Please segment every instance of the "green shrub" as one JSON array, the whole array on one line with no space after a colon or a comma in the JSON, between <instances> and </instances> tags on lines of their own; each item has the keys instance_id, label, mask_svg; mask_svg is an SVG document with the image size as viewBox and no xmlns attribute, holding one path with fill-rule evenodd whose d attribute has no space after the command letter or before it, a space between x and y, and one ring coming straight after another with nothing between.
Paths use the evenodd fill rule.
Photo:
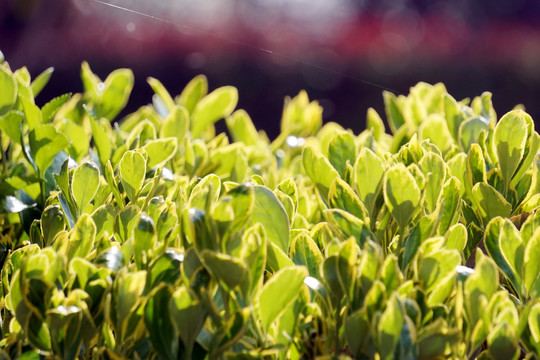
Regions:
<instances>
[{"instance_id":1,"label":"green shrub","mask_svg":"<svg viewBox=\"0 0 540 360\"><path fill-rule=\"evenodd\" d=\"M130 69L115 70L103 82L83 63L81 75L85 93L61 95L40 108L33 101L52 75L50 69L32 81L26 67L13 71L5 61L0 66L0 123L1 325L0 358L115 359L125 358L202 359L307 359L322 357L397 359L466 358L477 356L484 359L540 358L540 244L540 137L529 114L516 109L498 119L488 92L472 100L455 101L442 85L417 84L406 97L384 92L386 116L392 135L386 133L382 119L372 108L367 113L367 129L358 135L334 123L322 124L322 108L304 92L285 102L279 137L273 141L255 128L247 112L235 109L238 95L234 87L222 87L209 92L205 76L195 77L177 97L172 97L157 79L147 79L154 92L153 103L114 123L129 98L134 79ZM230 135L215 134L214 123L224 118Z\"/></svg>"}]
</instances>

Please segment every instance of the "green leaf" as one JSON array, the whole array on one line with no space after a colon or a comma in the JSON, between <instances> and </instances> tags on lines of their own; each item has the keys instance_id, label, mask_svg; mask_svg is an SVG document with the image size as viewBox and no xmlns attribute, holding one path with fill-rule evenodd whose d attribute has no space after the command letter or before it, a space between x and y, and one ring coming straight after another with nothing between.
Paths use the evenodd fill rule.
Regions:
<instances>
[{"instance_id":1,"label":"green leaf","mask_svg":"<svg viewBox=\"0 0 540 360\"><path fill-rule=\"evenodd\" d=\"M287 267L282 269L277 272L267 281L258 295L256 301L256 305L261 316L261 319L264 329L268 332L272 323L282 314L289 305L291 305L300 293L299 289L303 284L305 278L309 274L305 267L294 267Z\"/></svg>"},{"instance_id":2,"label":"green leaf","mask_svg":"<svg viewBox=\"0 0 540 360\"><path fill-rule=\"evenodd\" d=\"M169 304L169 309L171 316L172 323L175 329L187 350L187 354L186 359L189 359L196 339L203 327L206 316L206 310L200 303L192 290L184 286L182 286L174 291L172 298Z\"/></svg>"},{"instance_id":3,"label":"green leaf","mask_svg":"<svg viewBox=\"0 0 540 360\"><path fill-rule=\"evenodd\" d=\"M87 133L84 127L75 123L73 120L66 119L58 125L58 131L64 135L65 135L69 142L69 154L76 162L81 161L83 157L87 155L89 150L89 138Z\"/></svg>"},{"instance_id":4,"label":"green leaf","mask_svg":"<svg viewBox=\"0 0 540 360\"><path fill-rule=\"evenodd\" d=\"M327 209L323 211L325 217L335 233L343 240L353 236L362 248L367 239L376 239L369 230L368 226L360 219L345 211L340 209Z\"/></svg>"},{"instance_id":5,"label":"green leaf","mask_svg":"<svg viewBox=\"0 0 540 360\"><path fill-rule=\"evenodd\" d=\"M176 152L177 148L177 139L173 137L168 138L163 138L152 140L147 141L144 146L144 148L148 155L148 163L147 165L150 169L160 165L164 164L172 158Z\"/></svg>"},{"instance_id":6,"label":"green leaf","mask_svg":"<svg viewBox=\"0 0 540 360\"><path fill-rule=\"evenodd\" d=\"M281 122L281 134L279 140L284 141L288 136L301 137L315 135L322 125L322 108L317 101L310 101L306 91L302 90L294 98L286 97Z\"/></svg>"},{"instance_id":7,"label":"green leaf","mask_svg":"<svg viewBox=\"0 0 540 360\"><path fill-rule=\"evenodd\" d=\"M450 250L454 249L460 252L460 254L464 250L467 243L467 230L465 226L461 223L457 223L449 228L445 234L446 242L445 247Z\"/></svg>"},{"instance_id":8,"label":"green leaf","mask_svg":"<svg viewBox=\"0 0 540 360\"><path fill-rule=\"evenodd\" d=\"M152 252L151 252L156 246L156 234L154 222L149 216L144 213L142 213L138 218L133 230L133 241L135 260L139 270L140 269L146 268L151 258Z\"/></svg>"},{"instance_id":9,"label":"green leaf","mask_svg":"<svg viewBox=\"0 0 540 360\"><path fill-rule=\"evenodd\" d=\"M21 102L25 115L25 121L28 126L30 130L34 129L43 123L42 113L38 106L34 103L33 99L25 97L19 97L19 101Z\"/></svg>"},{"instance_id":10,"label":"green leaf","mask_svg":"<svg viewBox=\"0 0 540 360\"><path fill-rule=\"evenodd\" d=\"M437 154L429 152L420 161L419 166L423 174L427 176L430 174L429 179L426 183L425 192L425 201L426 207L430 213L435 210L445 179L446 173L445 164L442 158Z\"/></svg>"},{"instance_id":11,"label":"green leaf","mask_svg":"<svg viewBox=\"0 0 540 360\"><path fill-rule=\"evenodd\" d=\"M229 290L231 290L238 286L248 274L248 270L243 261L226 254L222 254L214 252L211 250L204 250L200 253L203 262L211 274L218 279L222 280L227 286Z\"/></svg>"},{"instance_id":12,"label":"green leaf","mask_svg":"<svg viewBox=\"0 0 540 360\"><path fill-rule=\"evenodd\" d=\"M249 146L261 146L259 135L251 119L245 110L241 109L236 111L230 116L226 118L227 127L232 137L235 142L242 142Z\"/></svg>"},{"instance_id":13,"label":"green leaf","mask_svg":"<svg viewBox=\"0 0 540 360\"><path fill-rule=\"evenodd\" d=\"M176 105L169 113L163 122L160 131L160 138L176 137L178 145L182 144L185 136L189 129L189 115L186 109L180 105Z\"/></svg>"},{"instance_id":14,"label":"green leaf","mask_svg":"<svg viewBox=\"0 0 540 360\"><path fill-rule=\"evenodd\" d=\"M92 100L96 100L98 97L98 85L101 81L98 76L95 75L91 70L88 63L84 61L81 66L81 79L86 93L89 94Z\"/></svg>"},{"instance_id":15,"label":"green leaf","mask_svg":"<svg viewBox=\"0 0 540 360\"><path fill-rule=\"evenodd\" d=\"M127 151L123 156L119 164L121 182L128 197L131 202L135 203L137 199L145 178L146 168L146 160L138 151Z\"/></svg>"},{"instance_id":16,"label":"green leaf","mask_svg":"<svg viewBox=\"0 0 540 360\"><path fill-rule=\"evenodd\" d=\"M134 84L134 77L133 72L129 69L119 69L110 73L104 82L104 89L102 93L100 93L100 100L95 106L95 110L98 116L99 117L103 117L111 121L117 116L127 103Z\"/></svg>"},{"instance_id":17,"label":"green leaf","mask_svg":"<svg viewBox=\"0 0 540 360\"><path fill-rule=\"evenodd\" d=\"M253 186L255 197L255 201L251 218L252 223L261 223L265 230L266 236L268 241L273 243L279 247L284 253L288 253L289 249L289 241L290 237L289 232L289 220L287 214L280 201L271 190L263 186L257 185Z\"/></svg>"},{"instance_id":18,"label":"green leaf","mask_svg":"<svg viewBox=\"0 0 540 360\"><path fill-rule=\"evenodd\" d=\"M289 258L285 252L274 243L269 241L267 243L267 266L269 270L275 273L281 269L292 266L294 265L293 261Z\"/></svg>"},{"instance_id":19,"label":"green leaf","mask_svg":"<svg viewBox=\"0 0 540 360\"><path fill-rule=\"evenodd\" d=\"M345 178L345 174L346 168L348 163L352 165L355 161L356 155L356 146L354 141L354 137L348 132L339 132L332 138L329 144L328 153L328 157L330 162L333 166L338 172L342 178Z\"/></svg>"},{"instance_id":20,"label":"green leaf","mask_svg":"<svg viewBox=\"0 0 540 360\"><path fill-rule=\"evenodd\" d=\"M181 277L180 269L183 258L183 255L176 250L172 249L167 249L164 253L152 262L148 271L148 277L146 281L146 287L150 289L156 287L159 283L164 282L171 285L175 285L176 281Z\"/></svg>"},{"instance_id":21,"label":"green leaf","mask_svg":"<svg viewBox=\"0 0 540 360\"><path fill-rule=\"evenodd\" d=\"M398 260L397 256L390 254L385 258L381 268L381 280L387 293L390 293L397 289L402 285L403 281L403 275L399 269Z\"/></svg>"},{"instance_id":22,"label":"green leaf","mask_svg":"<svg viewBox=\"0 0 540 360\"><path fill-rule=\"evenodd\" d=\"M176 105L174 101L169 93L160 81L154 78L148 76L147 81L154 91L161 99L165 105L168 111L170 112L174 111Z\"/></svg>"},{"instance_id":23,"label":"green leaf","mask_svg":"<svg viewBox=\"0 0 540 360\"><path fill-rule=\"evenodd\" d=\"M368 108L367 112L366 121L366 129L373 131L373 136L375 140L380 141L385 133L385 128L384 123L378 113L372 108Z\"/></svg>"},{"instance_id":24,"label":"green leaf","mask_svg":"<svg viewBox=\"0 0 540 360\"><path fill-rule=\"evenodd\" d=\"M97 150L98 156L103 170L108 160L110 160L112 152L112 147L106 130L102 124L98 121L88 109L87 106L83 105L84 108L89 115L90 123L92 132L92 136L94 144Z\"/></svg>"},{"instance_id":25,"label":"green leaf","mask_svg":"<svg viewBox=\"0 0 540 360\"><path fill-rule=\"evenodd\" d=\"M371 218L374 216L374 210L377 198L381 190L383 181L384 169L382 160L368 148L362 148L358 156L354 165L354 181L361 199L365 204Z\"/></svg>"},{"instance_id":26,"label":"green leaf","mask_svg":"<svg viewBox=\"0 0 540 360\"><path fill-rule=\"evenodd\" d=\"M529 329L531 333L533 339L536 344L540 343L540 303L535 303L531 308L529 313L528 320Z\"/></svg>"},{"instance_id":27,"label":"green leaf","mask_svg":"<svg viewBox=\"0 0 540 360\"><path fill-rule=\"evenodd\" d=\"M326 287L329 291L330 297L332 304L336 307L341 305L342 299L344 295L343 289L344 287L340 281L340 277L338 273L338 255L332 255L325 258L321 269L322 279Z\"/></svg>"},{"instance_id":28,"label":"green leaf","mask_svg":"<svg viewBox=\"0 0 540 360\"><path fill-rule=\"evenodd\" d=\"M21 125L24 119L24 113L15 111L11 111L4 115L5 116L0 116L0 130L9 137L11 141L21 145Z\"/></svg>"},{"instance_id":29,"label":"green leaf","mask_svg":"<svg viewBox=\"0 0 540 360\"><path fill-rule=\"evenodd\" d=\"M207 79L204 75L198 75L191 80L186 86L182 92L178 97L177 102L185 108L189 114L193 114L194 109L198 103L203 97L207 95L208 88L208 84Z\"/></svg>"},{"instance_id":30,"label":"green leaf","mask_svg":"<svg viewBox=\"0 0 540 360\"><path fill-rule=\"evenodd\" d=\"M540 230L537 229L531 238L526 243L524 254L523 271L523 283L526 291L531 298L537 298L540 294L540 285L539 281L540 275Z\"/></svg>"},{"instance_id":31,"label":"green leaf","mask_svg":"<svg viewBox=\"0 0 540 360\"><path fill-rule=\"evenodd\" d=\"M521 293L521 272L523 265L524 252L525 250L519 232L515 227L510 220L497 217L492 220L486 228L484 241L488 253L502 271L508 278L518 293Z\"/></svg>"},{"instance_id":32,"label":"green leaf","mask_svg":"<svg viewBox=\"0 0 540 360\"><path fill-rule=\"evenodd\" d=\"M440 235L444 235L450 227L458 221L460 216L460 209L461 199L460 195L461 189L461 184L456 177L452 177L447 180L442 189L442 192L437 205L440 209L440 220L437 233Z\"/></svg>"},{"instance_id":33,"label":"green leaf","mask_svg":"<svg viewBox=\"0 0 540 360\"><path fill-rule=\"evenodd\" d=\"M197 104L192 114L191 131L193 138L199 138L207 128L215 123L219 119L227 117L232 113L238 102L238 94L237 89L231 86L225 86L215 90L200 100Z\"/></svg>"},{"instance_id":34,"label":"green leaf","mask_svg":"<svg viewBox=\"0 0 540 360\"><path fill-rule=\"evenodd\" d=\"M63 230L65 226L64 215L59 205L49 205L43 212L41 216L41 232L43 236L43 242L45 246L49 246L52 242L57 233Z\"/></svg>"},{"instance_id":35,"label":"green leaf","mask_svg":"<svg viewBox=\"0 0 540 360\"><path fill-rule=\"evenodd\" d=\"M422 259L419 271L419 279L423 284L424 291L428 294L428 298L427 302L430 307L444 302L452 290L454 284L453 280L456 274L455 267L461 264L461 258L460 253L456 250L445 250L444 249L430 253Z\"/></svg>"},{"instance_id":36,"label":"green leaf","mask_svg":"<svg viewBox=\"0 0 540 360\"><path fill-rule=\"evenodd\" d=\"M523 178L523 176L530 167L538 153L540 148L540 135L536 132L533 131L533 126L528 125L532 133L530 137L526 148L526 152L522 161L519 167L516 171L513 177L512 184L517 187L517 183ZM532 123L532 119L530 117L526 117L526 119L530 119Z\"/></svg>"},{"instance_id":37,"label":"green leaf","mask_svg":"<svg viewBox=\"0 0 540 360\"><path fill-rule=\"evenodd\" d=\"M384 100L386 117L391 131L394 135L400 127L406 122L403 114L399 104L398 105L398 100L395 95L391 92L387 91L383 91L383 98Z\"/></svg>"},{"instance_id":38,"label":"green leaf","mask_svg":"<svg viewBox=\"0 0 540 360\"><path fill-rule=\"evenodd\" d=\"M446 357L456 351L455 349L456 345L460 343L462 334L459 328L449 328L447 322L442 318L437 318L436 320L419 329L418 335L419 359L433 359Z\"/></svg>"},{"instance_id":39,"label":"green leaf","mask_svg":"<svg viewBox=\"0 0 540 360\"><path fill-rule=\"evenodd\" d=\"M511 359L518 359L521 352L516 335L515 330L511 325L504 321L503 323L499 324L493 329L492 328L487 339L488 346L488 350L492 358L496 360Z\"/></svg>"},{"instance_id":40,"label":"green leaf","mask_svg":"<svg viewBox=\"0 0 540 360\"><path fill-rule=\"evenodd\" d=\"M45 104L41 109L43 123L51 122L56 114L65 103L68 102L71 97L72 93L67 93L60 96L56 97Z\"/></svg>"},{"instance_id":41,"label":"green leaf","mask_svg":"<svg viewBox=\"0 0 540 360\"><path fill-rule=\"evenodd\" d=\"M450 132L452 136L457 142L458 138L458 134L459 128L464 119L464 115L461 110L460 106L456 100L448 94L443 94L444 108L444 112L446 121Z\"/></svg>"},{"instance_id":42,"label":"green leaf","mask_svg":"<svg viewBox=\"0 0 540 360\"><path fill-rule=\"evenodd\" d=\"M345 322L345 334L347 341L349 350L355 358L359 359L364 352L364 347L367 347L367 343L370 339L370 320L367 315L365 310L361 309L356 311L348 316Z\"/></svg>"},{"instance_id":43,"label":"green leaf","mask_svg":"<svg viewBox=\"0 0 540 360\"><path fill-rule=\"evenodd\" d=\"M246 184L242 184L232 189L227 192L227 196L231 196L232 198L231 204L233 212L233 219L231 220L230 231L235 231L245 226L247 221L249 220L253 211L253 207L255 202L255 191L251 184L247 183Z\"/></svg>"},{"instance_id":44,"label":"green leaf","mask_svg":"<svg viewBox=\"0 0 540 360\"><path fill-rule=\"evenodd\" d=\"M113 292L112 296L114 300L114 308L111 309L111 317L114 323L115 329L120 339L129 334L125 334L129 319L137 308L141 301L141 295L145 287L146 271L124 272L119 273L116 277L113 286ZM168 287L164 284L155 289L155 293ZM162 300L155 296L149 296L149 299L154 299L151 306L155 303L156 299ZM168 304L158 304L164 312ZM154 319L153 312L149 315ZM168 321L169 316L162 321ZM153 335L159 335L159 331Z\"/></svg>"},{"instance_id":45,"label":"green leaf","mask_svg":"<svg viewBox=\"0 0 540 360\"><path fill-rule=\"evenodd\" d=\"M118 206L122 209L124 207L124 203L119 191L118 185L116 181L113 168L110 160L106 160L108 161L105 164L104 171L105 169L104 174L109 188L112 192L116 201Z\"/></svg>"},{"instance_id":46,"label":"green leaf","mask_svg":"<svg viewBox=\"0 0 540 360\"><path fill-rule=\"evenodd\" d=\"M172 289L167 285L163 284L154 290L150 295L144 309L144 321L148 330L148 336L153 347L158 354L165 359L174 360L178 358L178 345L177 336L169 310L169 305L172 300Z\"/></svg>"},{"instance_id":47,"label":"green leaf","mask_svg":"<svg viewBox=\"0 0 540 360\"><path fill-rule=\"evenodd\" d=\"M358 270L357 259L358 261L359 248L354 238L350 238L341 245L338 254L336 264L337 276L343 292L346 296L350 304L354 303L355 286Z\"/></svg>"},{"instance_id":48,"label":"green leaf","mask_svg":"<svg viewBox=\"0 0 540 360\"><path fill-rule=\"evenodd\" d=\"M471 145L479 142L479 139L481 132L487 132L489 129L489 121L482 117L478 116L467 119L460 124L458 133L459 143L464 151L468 151Z\"/></svg>"},{"instance_id":49,"label":"green leaf","mask_svg":"<svg viewBox=\"0 0 540 360\"><path fill-rule=\"evenodd\" d=\"M42 321L39 317L32 313L29 318L27 332L28 341L35 347L42 351L49 351L51 348L51 342L49 330L47 327L46 323Z\"/></svg>"},{"instance_id":50,"label":"green leaf","mask_svg":"<svg viewBox=\"0 0 540 360\"><path fill-rule=\"evenodd\" d=\"M447 124L445 120L441 115L437 114L431 114L427 119L422 122L418 130L419 135L420 139L428 139L440 149L444 153L451 147L453 143L451 134L448 129Z\"/></svg>"},{"instance_id":51,"label":"green leaf","mask_svg":"<svg viewBox=\"0 0 540 360\"><path fill-rule=\"evenodd\" d=\"M487 182L486 169L485 160L482 151L481 147L477 144L472 144L467 155L466 172L467 176L466 183L470 188L479 182Z\"/></svg>"},{"instance_id":52,"label":"green leaf","mask_svg":"<svg viewBox=\"0 0 540 360\"><path fill-rule=\"evenodd\" d=\"M54 69L53 67L49 67L40 74L32 81L31 86L32 92L34 96L35 97L39 96L38 95L45 86L49 81Z\"/></svg>"},{"instance_id":53,"label":"green leaf","mask_svg":"<svg viewBox=\"0 0 540 360\"><path fill-rule=\"evenodd\" d=\"M402 269L406 269L410 265L412 260L416 255L421 244L425 242L429 238L433 235L434 220L430 217L422 217L418 222L412 229L405 238L405 245L402 260Z\"/></svg>"},{"instance_id":54,"label":"green leaf","mask_svg":"<svg viewBox=\"0 0 540 360\"><path fill-rule=\"evenodd\" d=\"M83 214L76 223L75 226L70 232L68 237L69 241L67 249L67 255L70 260L76 257L85 258L91 251L94 245L95 236L97 231L96 226L89 214Z\"/></svg>"},{"instance_id":55,"label":"green leaf","mask_svg":"<svg viewBox=\"0 0 540 360\"><path fill-rule=\"evenodd\" d=\"M99 187L99 171L96 165L92 162L85 162L77 167L74 171L73 174L71 190L79 211L79 214L82 214L87 206L95 196Z\"/></svg>"},{"instance_id":56,"label":"green leaf","mask_svg":"<svg viewBox=\"0 0 540 360\"><path fill-rule=\"evenodd\" d=\"M17 98L17 82L14 77L10 70L0 63L0 115L4 115L6 113L11 110L15 103Z\"/></svg>"},{"instance_id":57,"label":"green leaf","mask_svg":"<svg viewBox=\"0 0 540 360\"><path fill-rule=\"evenodd\" d=\"M29 144L31 153L37 167L42 175L44 174L46 169L51 165L56 154L67 147L69 143L67 139L63 134L58 132L52 125L40 125L29 132Z\"/></svg>"},{"instance_id":58,"label":"green leaf","mask_svg":"<svg viewBox=\"0 0 540 360\"><path fill-rule=\"evenodd\" d=\"M337 177L332 184L328 196L328 203L331 208L336 208L345 210L363 221L368 222L368 214L366 208L352 189L345 181Z\"/></svg>"},{"instance_id":59,"label":"green leaf","mask_svg":"<svg viewBox=\"0 0 540 360\"><path fill-rule=\"evenodd\" d=\"M267 245L264 230L261 225L253 225L245 231L242 237L242 246L240 255L249 270L249 276L245 280L242 286L243 293L246 294L247 300L250 303L253 295L262 287L267 257ZM291 263L286 266L292 265L292 261Z\"/></svg>"},{"instance_id":60,"label":"green leaf","mask_svg":"<svg viewBox=\"0 0 540 360\"><path fill-rule=\"evenodd\" d=\"M484 224L490 220L498 216L504 217L506 218L510 216L512 209L511 204L494 188L490 185L485 183L477 183L472 190L473 200L476 210L484 219Z\"/></svg>"},{"instance_id":61,"label":"green leaf","mask_svg":"<svg viewBox=\"0 0 540 360\"><path fill-rule=\"evenodd\" d=\"M319 271L320 271L320 267L323 261L323 257L319 249L313 239L303 231L294 238L291 244L290 257L296 265L304 265L308 269L309 275L316 278L320 278Z\"/></svg>"},{"instance_id":62,"label":"green leaf","mask_svg":"<svg viewBox=\"0 0 540 360\"><path fill-rule=\"evenodd\" d=\"M115 217L114 224L114 230L118 237L121 243L127 241L133 230L135 223L138 219L137 215L140 213L140 209L136 205L130 204L118 212Z\"/></svg>"},{"instance_id":63,"label":"green leaf","mask_svg":"<svg viewBox=\"0 0 540 360\"><path fill-rule=\"evenodd\" d=\"M467 167L466 162L467 164L467 154L459 152L446 162L450 171L449 175L456 177L460 182L462 186L461 187L460 195L463 195L465 192L466 171Z\"/></svg>"},{"instance_id":64,"label":"green leaf","mask_svg":"<svg viewBox=\"0 0 540 360\"><path fill-rule=\"evenodd\" d=\"M325 156L313 146L309 145L304 148L302 154L302 161L306 173L317 187L323 199L327 199L329 190L335 178L339 177L338 173Z\"/></svg>"},{"instance_id":65,"label":"green leaf","mask_svg":"<svg viewBox=\"0 0 540 360\"><path fill-rule=\"evenodd\" d=\"M388 300L386 309L381 316L377 327L378 345L381 360L392 359L394 351L398 343L402 329L405 320L398 297L394 293Z\"/></svg>"},{"instance_id":66,"label":"green leaf","mask_svg":"<svg viewBox=\"0 0 540 360\"><path fill-rule=\"evenodd\" d=\"M508 187L513 175L518 168L525 152L525 148L527 141L528 134L527 123L525 119L525 113L521 110L515 110L508 113L501 118L496 127L494 133L494 142L496 147L499 167L502 174L503 180Z\"/></svg>"},{"instance_id":67,"label":"green leaf","mask_svg":"<svg viewBox=\"0 0 540 360\"><path fill-rule=\"evenodd\" d=\"M399 163L387 171L384 182L384 197L386 205L396 220L402 232L404 232L406 227L411 219L414 212L419 204L421 195L419 187L411 174L403 164Z\"/></svg>"}]
</instances>

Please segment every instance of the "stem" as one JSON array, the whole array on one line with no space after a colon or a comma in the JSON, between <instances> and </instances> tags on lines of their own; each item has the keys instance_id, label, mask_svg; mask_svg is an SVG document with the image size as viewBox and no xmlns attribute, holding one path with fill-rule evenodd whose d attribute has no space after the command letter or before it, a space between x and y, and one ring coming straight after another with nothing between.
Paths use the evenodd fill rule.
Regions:
<instances>
[{"instance_id":1,"label":"stem","mask_svg":"<svg viewBox=\"0 0 540 360\"><path fill-rule=\"evenodd\" d=\"M40 186L40 193L41 203L43 210L45 207L46 198L45 195L45 181L42 177L40 173L38 173Z\"/></svg>"},{"instance_id":2,"label":"stem","mask_svg":"<svg viewBox=\"0 0 540 360\"><path fill-rule=\"evenodd\" d=\"M224 306L225 314L225 319L227 319L227 321L230 317L229 300L229 292L222 286L220 286L220 290L222 293L222 297Z\"/></svg>"},{"instance_id":3,"label":"stem","mask_svg":"<svg viewBox=\"0 0 540 360\"><path fill-rule=\"evenodd\" d=\"M6 153L4 153L2 138L1 134L0 137L0 148L2 159L2 163L3 173L6 174L7 170L7 164L6 157Z\"/></svg>"}]
</instances>

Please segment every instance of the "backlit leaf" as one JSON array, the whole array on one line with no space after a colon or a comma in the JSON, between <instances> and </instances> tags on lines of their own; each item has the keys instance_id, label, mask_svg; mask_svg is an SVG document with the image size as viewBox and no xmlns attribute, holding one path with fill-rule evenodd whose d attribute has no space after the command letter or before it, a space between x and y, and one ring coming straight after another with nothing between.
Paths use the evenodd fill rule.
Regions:
<instances>
[{"instance_id":1,"label":"backlit leaf","mask_svg":"<svg viewBox=\"0 0 540 360\"><path fill-rule=\"evenodd\" d=\"M258 295L256 301L257 306L265 330L268 331L271 325L284 311L286 307L292 304L299 294L298 290L303 284L305 277L309 275L305 267L287 267L282 269L277 272L267 281Z\"/></svg>"},{"instance_id":2,"label":"backlit leaf","mask_svg":"<svg viewBox=\"0 0 540 360\"><path fill-rule=\"evenodd\" d=\"M327 158L314 147L312 146L306 146L302 153L302 161L306 173L315 184L320 192L323 199L327 199L329 190L335 178L340 176L336 170L330 163Z\"/></svg>"},{"instance_id":3,"label":"backlit leaf","mask_svg":"<svg viewBox=\"0 0 540 360\"><path fill-rule=\"evenodd\" d=\"M309 275L316 278L320 278L319 271L321 265L323 261L323 257L319 249L311 237L303 232L294 238L291 244L290 257L296 265L304 265L308 269Z\"/></svg>"},{"instance_id":4,"label":"backlit leaf","mask_svg":"<svg viewBox=\"0 0 540 360\"><path fill-rule=\"evenodd\" d=\"M367 148L362 148L358 156L354 165L354 181L361 199L365 204L370 216L372 216L377 198L382 188L384 171L383 162L377 155Z\"/></svg>"},{"instance_id":5,"label":"backlit leaf","mask_svg":"<svg viewBox=\"0 0 540 360\"><path fill-rule=\"evenodd\" d=\"M401 230L403 231L411 219L414 212L419 204L420 198L420 190L416 182L411 174L404 165L400 163L387 171L384 182L384 195L385 203L396 220Z\"/></svg>"},{"instance_id":6,"label":"backlit leaf","mask_svg":"<svg viewBox=\"0 0 540 360\"><path fill-rule=\"evenodd\" d=\"M148 162L147 164L148 168L153 168L157 166L161 165L165 163L173 157L176 152L177 148L177 139L172 137L168 138L163 138L147 141L144 147L148 155Z\"/></svg>"},{"instance_id":7,"label":"backlit leaf","mask_svg":"<svg viewBox=\"0 0 540 360\"><path fill-rule=\"evenodd\" d=\"M21 144L21 123L23 122L24 116L22 112L11 111L4 115L5 116L0 116L0 130L8 136L9 136L10 140L16 143Z\"/></svg>"},{"instance_id":8,"label":"backlit leaf","mask_svg":"<svg viewBox=\"0 0 540 360\"><path fill-rule=\"evenodd\" d=\"M134 76L131 70L127 69L119 69L110 73L103 83L103 90L99 92L99 100L95 105L95 110L99 118L102 117L112 121L125 106L128 100L134 84Z\"/></svg>"},{"instance_id":9,"label":"backlit leaf","mask_svg":"<svg viewBox=\"0 0 540 360\"><path fill-rule=\"evenodd\" d=\"M193 138L197 138L201 136L206 129L220 119L229 116L233 111L238 101L238 93L235 87L225 86L215 90L201 99L197 104L192 114L191 131Z\"/></svg>"},{"instance_id":10,"label":"backlit leaf","mask_svg":"<svg viewBox=\"0 0 540 360\"><path fill-rule=\"evenodd\" d=\"M288 253L289 247L289 220L286 212L282 205L273 192L267 188L259 185L254 186L255 201L251 218L252 223L260 223L263 225L268 241L273 243L279 247L283 252Z\"/></svg>"},{"instance_id":11,"label":"backlit leaf","mask_svg":"<svg viewBox=\"0 0 540 360\"><path fill-rule=\"evenodd\" d=\"M204 75L198 75L191 80L186 86L182 92L177 99L177 102L184 107L185 107L188 113L192 114L197 104L203 97L207 95L208 88L208 84L207 79Z\"/></svg>"},{"instance_id":12,"label":"backlit leaf","mask_svg":"<svg viewBox=\"0 0 540 360\"><path fill-rule=\"evenodd\" d=\"M528 134L527 125L525 118L525 113L521 110L514 110L503 116L498 123L495 129L494 138L499 164L504 182L508 185L520 163L524 154Z\"/></svg>"},{"instance_id":13,"label":"backlit leaf","mask_svg":"<svg viewBox=\"0 0 540 360\"><path fill-rule=\"evenodd\" d=\"M377 327L378 341L378 349L382 360L392 359L394 351L398 343L404 321L404 317L399 300L394 293L387 302L387 306L380 319Z\"/></svg>"},{"instance_id":14,"label":"backlit leaf","mask_svg":"<svg viewBox=\"0 0 540 360\"><path fill-rule=\"evenodd\" d=\"M58 132L52 125L40 125L29 132L29 142L30 150L36 165L42 174L44 173L47 168L51 165L56 154L67 147L69 143L67 139L63 134Z\"/></svg>"},{"instance_id":15,"label":"backlit leaf","mask_svg":"<svg viewBox=\"0 0 540 360\"><path fill-rule=\"evenodd\" d=\"M146 168L146 162L144 157L137 151L127 151L123 156L119 164L121 182L128 197L131 202L135 204L145 178Z\"/></svg>"},{"instance_id":16,"label":"backlit leaf","mask_svg":"<svg viewBox=\"0 0 540 360\"><path fill-rule=\"evenodd\" d=\"M3 65L1 63L0 66L0 115L3 115L12 109L17 97L17 83L10 70Z\"/></svg>"},{"instance_id":17,"label":"backlit leaf","mask_svg":"<svg viewBox=\"0 0 540 360\"><path fill-rule=\"evenodd\" d=\"M348 163L352 165L355 161L356 155L356 146L354 141L354 137L348 132L340 132L335 135L331 140L329 144L328 153L328 158L333 167L338 171L342 178L345 178L346 163Z\"/></svg>"},{"instance_id":18,"label":"backlit leaf","mask_svg":"<svg viewBox=\"0 0 540 360\"><path fill-rule=\"evenodd\" d=\"M91 162L85 162L77 167L73 173L72 184L72 194L79 210L80 215L97 193L99 186L99 171L96 165Z\"/></svg>"},{"instance_id":19,"label":"backlit leaf","mask_svg":"<svg viewBox=\"0 0 540 360\"><path fill-rule=\"evenodd\" d=\"M41 73L32 81L31 86L32 92L35 98L37 96L49 81L54 69L53 67L49 67Z\"/></svg>"}]
</instances>

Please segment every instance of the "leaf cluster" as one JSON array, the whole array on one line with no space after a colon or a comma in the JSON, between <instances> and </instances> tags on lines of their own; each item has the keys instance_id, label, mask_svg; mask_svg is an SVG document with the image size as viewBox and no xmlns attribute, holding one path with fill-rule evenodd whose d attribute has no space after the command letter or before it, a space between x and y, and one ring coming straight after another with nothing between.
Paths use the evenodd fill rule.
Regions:
<instances>
[{"instance_id":1,"label":"leaf cluster","mask_svg":"<svg viewBox=\"0 0 540 360\"><path fill-rule=\"evenodd\" d=\"M61 95L39 108L34 99L50 78L51 68L32 81L26 67L13 72L7 62L0 63L0 267L0 358L116 359L209 359L238 358L247 359L372 358L385 359L480 358L485 359L540 358L540 321L540 137L530 116L518 108L498 118L491 103L491 93L457 102L442 85L417 84L407 96L383 93L389 133L376 110L367 111L366 130L357 135L335 123L322 124L322 108L304 92L285 100L280 135L273 141L255 128L247 112L236 108L239 93L229 85L209 92L207 78L198 75L174 98L157 79L147 79L154 92L152 103L123 118L116 119L128 101L134 79L130 69L115 70L103 82L85 62L82 66L83 93ZM216 134L214 124L224 119L229 134Z\"/></svg>"}]
</instances>

